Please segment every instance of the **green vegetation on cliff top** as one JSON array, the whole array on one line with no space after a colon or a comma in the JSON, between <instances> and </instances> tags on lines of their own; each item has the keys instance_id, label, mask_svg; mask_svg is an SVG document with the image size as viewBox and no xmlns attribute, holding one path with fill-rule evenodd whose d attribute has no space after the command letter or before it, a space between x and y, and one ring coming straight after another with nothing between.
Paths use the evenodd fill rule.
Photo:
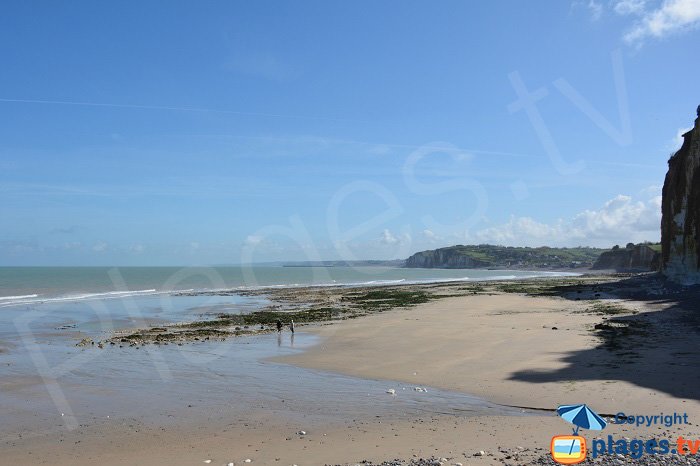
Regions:
<instances>
[{"instance_id":1,"label":"green vegetation on cliff top","mask_svg":"<svg viewBox=\"0 0 700 466\"><path fill-rule=\"evenodd\" d=\"M605 249L586 247L561 248L547 247L512 247L489 245L458 245L429 251L419 252L407 260L409 267L413 257L440 254L443 258L459 256L465 256L478 263L482 267L525 267L548 268L571 267L590 267Z\"/></svg>"}]
</instances>

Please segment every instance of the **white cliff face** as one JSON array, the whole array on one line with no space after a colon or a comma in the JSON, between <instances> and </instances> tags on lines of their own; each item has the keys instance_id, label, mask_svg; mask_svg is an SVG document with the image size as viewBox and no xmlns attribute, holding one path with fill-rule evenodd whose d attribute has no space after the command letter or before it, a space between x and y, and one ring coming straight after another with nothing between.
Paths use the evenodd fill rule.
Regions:
<instances>
[{"instance_id":1,"label":"white cliff face","mask_svg":"<svg viewBox=\"0 0 700 466\"><path fill-rule=\"evenodd\" d=\"M664 183L662 207L662 273L671 280L685 285L700 284L700 117L700 109L693 129L684 135L684 143L680 150L669 159L669 169Z\"/></svg>"}]
</instances>

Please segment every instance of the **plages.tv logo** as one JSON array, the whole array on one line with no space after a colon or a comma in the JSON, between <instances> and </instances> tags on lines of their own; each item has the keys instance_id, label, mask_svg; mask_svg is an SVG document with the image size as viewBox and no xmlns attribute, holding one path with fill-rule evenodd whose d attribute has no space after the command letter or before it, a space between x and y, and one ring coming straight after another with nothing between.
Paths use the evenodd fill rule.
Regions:
<instances>
[{"instance_id":1,"label":"plages.tv logo","mask_svg":"<svg viewBox=\"0 0 700 466\"><path fill-rule=\"evenodd\" d=\"M555 462L562 464L576 464L586 460L587 449L585 437L578 435L579 429L603 430L608 423L585 404L579 404L577 405L562 405L557 408L557 412L560 417L575 426L573 429L573 435L560 435L552 437L550 447L552 457Z\"/></svg>"}]
</instances>

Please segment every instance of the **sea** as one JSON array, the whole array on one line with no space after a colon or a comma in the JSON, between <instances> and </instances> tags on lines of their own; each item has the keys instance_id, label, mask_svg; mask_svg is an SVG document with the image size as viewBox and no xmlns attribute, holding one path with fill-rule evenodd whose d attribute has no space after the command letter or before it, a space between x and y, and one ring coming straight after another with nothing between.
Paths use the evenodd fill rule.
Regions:
<instances>
[{"instance_id":1,"label":"sea","mask_svg":"<svg viewBox=\"0 0 700 466\"><path fill-rule=\"evenodd\" d=\"M21 305L32 305L55 302L114 299L172 293L177 291L247 290L268 287L334 286L365 286L458 281L502 280L554 276L569 276L578 274L563 272L506 270L466 269L427 269L371 266L317 267L244 265L220 267L0 267L0 308Z\"/></svg>"},{"instance_id":2,"label":"sea","mask_svg":"<svg viewBox=\"0 0 700 466\"><path fill-rule=\"evenodd\" d=\"M168 424L225 422L257 416L261 405L276 416L302 422L333 422L354 419L399 418L447 412L459 416L489 413L521 415L519 410L495 405L469 395L427 387L427 391L416 391L411 385L387 380L371 380L273 362L270 358L297 353L320 343L319 337L300 326L297 331L164 346L77 345L82 339L105 340L119 331L207 318L222 312L249 313L270 304L263 294L234 292L268 287L351 286L458 281L503 280L531 277L574 275L566 272L414 269L383 267L328 267L234 266L223 267L0 267L0 413L0 441L8 442L65 431L115 423L146 423L163 428ZM387 395L388 388L396 391L396 396Z\"/></svg>"}]
</instances>

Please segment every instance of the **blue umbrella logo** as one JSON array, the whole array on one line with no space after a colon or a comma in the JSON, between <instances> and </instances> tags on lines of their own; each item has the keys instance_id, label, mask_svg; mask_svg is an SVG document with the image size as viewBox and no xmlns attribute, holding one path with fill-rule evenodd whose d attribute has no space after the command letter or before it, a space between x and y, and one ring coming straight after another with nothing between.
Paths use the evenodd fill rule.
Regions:
<instances>
[{"instance_id":1,"label":"blue umbrella logo","mask_svg":"<svg viewBox=\"0 0 700 466\"><path fill-rule=\"evenodd\" d=\"M557 412L560 417L575 426L574 433L573 435L578 435L579 428L594 430L601 430L605 428L607 424L607 422L585 404L580 404L576 405L562 405L557 408ZM571 445L570 453L572 453L575 441Z\"/></svg>"},{"instance_id":2,"label":"blue umbrella logo","mask_svg":"<svg viewBox=\"0 0 700 466\"><path fill-rule=\"evenodd\" d=\"M577 405L563 405L558 407L557 410L558 415L568 422L576 426L574 430L574 435L578 435L579 428L594 430L601 430L605 428L607 424L607 422L585 404L579 404Z\"/></svg>"}]
</instances>

